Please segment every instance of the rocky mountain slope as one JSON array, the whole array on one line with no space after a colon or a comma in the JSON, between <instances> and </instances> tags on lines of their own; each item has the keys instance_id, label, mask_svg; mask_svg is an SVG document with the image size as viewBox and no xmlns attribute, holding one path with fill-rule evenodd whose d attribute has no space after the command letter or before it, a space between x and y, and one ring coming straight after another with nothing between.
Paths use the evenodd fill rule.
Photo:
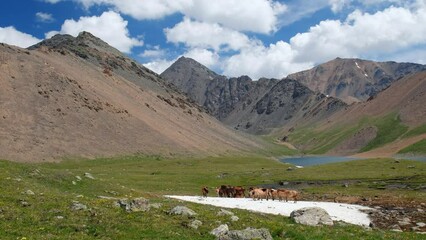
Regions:
<instances>
[{"instance_id":1,"label":"rocky mountain slope","mask_svg":"<svg viewBox=\"0 0 426 240\"><path fill-rule=\"evenodd\" d=\"M186 97L161 80L156 74L130 59L91 34L83 32L77 38L67 35L57 35L26 50L4 44L0 44L0 159L23 161L44 161L60 159L64 157L93 157L136 153L169 155L182 154L190 154L213 155L261 148L259 144L230 130L204 112L199 106L188 101Z\"/></svg>"},{"instance_id":2,"label":"rocky mountain slope","mask_svg":"<svg viewBox=\"0 0 426 240\"><path fill-rule=\"evenodd\" d=\"M398 151L414 143L426 138L426 104L426 71L422 71L405 77L395 82L390 86L365 102L356 103L337 111L327 118L316 122L310 125L296 123L292 126L295 132L290 132L286 129L282 129L281 135L289 135L289 141L296 145L296 147L310 153L347 154L363 153L356 155L359 157L388 157L398 153Z\"/></svg>"},{"instance_id":3,"label":"rocky mountain slope","mask_svg":"<svg viewBox=\"0 0 426 240\"><path fill-rule=\"evenodd\" d=\"M327 116L346 105L342 102L333 98L327 98L324 94L316 93L299 83L289 79L279 80L262 78L255 82L247 76L243 76L236 78L228 78L224 76L220 76L194 60L189 58L182 57L161 74L166 81L175 85L182 91L186 93L199 104L205 107L208 112L226 124L240 130L257 134L266 134L292 121L306 121L321 118Z\"/></svg>"},{"instance_id":4,"label":"rocky mountain slope","mask_svg":"<svg viewBox=\"0 0 426 240\"><path fill-rule=\"evenodd\" d=\"M345 59L337 58L333 60L317 66L309 70L291 74L287 77L298 81L309 87L312 91L318 91L324 94L339 98L348 103L364 101L390 86L392 83L405 76L426 70L426 65L407 63L385 62L376 62L358 59Z\"/></svg>"}]
</instances>

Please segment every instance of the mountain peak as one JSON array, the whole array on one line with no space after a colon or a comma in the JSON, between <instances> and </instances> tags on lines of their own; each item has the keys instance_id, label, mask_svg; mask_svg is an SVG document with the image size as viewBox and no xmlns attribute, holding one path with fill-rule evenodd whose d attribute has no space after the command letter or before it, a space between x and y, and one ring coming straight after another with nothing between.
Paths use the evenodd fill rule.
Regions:
<instances>
[{"instance_id":1,"label":"mountain peak","mask_svg":"<svg viewBox=\"0 0 426 240\"><path fill-rule=\"evenodd\" d=\"M79 33L77 37L73 37L72 35L66 34L57 34L52 37L34 45L29 47L28 50L33 50L38 49L42 47L46 47L50 49L61 50L67 49L77 54L82 56L83 49L88 47L93 48L99 51L113 54L118 55L122 55L122 53L101 39L95 36L89 32L84 31Z\"/></svg>"}]
</instances>

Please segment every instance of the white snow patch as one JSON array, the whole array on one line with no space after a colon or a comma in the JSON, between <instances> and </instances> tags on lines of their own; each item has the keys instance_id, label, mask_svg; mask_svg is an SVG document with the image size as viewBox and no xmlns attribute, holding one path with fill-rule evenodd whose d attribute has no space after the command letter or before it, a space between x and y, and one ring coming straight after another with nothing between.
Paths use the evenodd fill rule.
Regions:
<instances>
[{"instance_id":1,"label":"white snow patch","mask_svg":"<svg viewBox=\"0 0 426 240\"><path fill-rule=\"evenodd\" d=\"M357 68L361 69L358 63L356 61L355 63L357 67Z\"/></svg>"},{"instance_id":2,"label":"white snow patch","mask_svg":"<svg viewBox=\"0 0 426 240\"><path fill-rule=\"evenodd\" d=\"M372 210L371 208L359 205L328 202L321 202L299 201L296 203L292 202L272 201L261 201L259 200L255 201L250 198L232 198L210 197L205 198L198 196L185 196L167 195L166 197L195 203L211 205L219 207L244 209L252 211L277 215L290 216L290 213L295 210L306 207L319 207L325 209L331 217L333 221L342 221L353 224L368 227L370 223L370 220L367 213L362 212L361 210Z\"/></svg>"},{"instance_id":3,"label":"white snow patch","mask_svg":"<svg viewBox=\"0 0 426 240\"><path fill-rule=\"evenodd\" d=\"M368 74L366 73L363 74L367 77L368 77Z\"/></svg>"}]
</instances>

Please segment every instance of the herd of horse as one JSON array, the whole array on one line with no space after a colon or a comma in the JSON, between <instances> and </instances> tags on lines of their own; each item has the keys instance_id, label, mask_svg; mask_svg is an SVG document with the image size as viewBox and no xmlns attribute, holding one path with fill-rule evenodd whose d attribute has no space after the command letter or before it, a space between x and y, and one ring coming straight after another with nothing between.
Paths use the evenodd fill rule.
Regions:
<instances>
[{"instance_id":1,"label":"herd of horse","mask_svg":"<svg viewBox=\"0 0 426 240\"><path fill-rule=\"evenodd\" d=\"M270 200L268 199L283 201L294 200L295 203L298 199L300 197L298 192L294 190L284 189L276 189L266 188L250 187L248 191L248 195L246 195L246 190L244 187L240 186L221 185L221 186L215 189L216 193L218 197L237 198L242 198L249 197L254 199L252 200L264 200L262 199ZM208 187L204 187L201 189L203 197L207 197L209 192Z\"/></svg>"}]
</instances>

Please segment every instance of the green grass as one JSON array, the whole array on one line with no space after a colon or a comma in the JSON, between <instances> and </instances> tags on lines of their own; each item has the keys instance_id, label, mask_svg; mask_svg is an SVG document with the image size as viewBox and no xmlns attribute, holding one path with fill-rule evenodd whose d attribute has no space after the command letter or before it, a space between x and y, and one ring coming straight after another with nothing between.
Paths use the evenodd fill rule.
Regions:
<instances>
[{"instance_id":1,"label":"green grass","mask_svg":"<svg viewBox=\"0 0 426 240\"><path fill-rule=\"evenodd\" d=\"M399 151L398 153L403 154L407 153L422 154L426 154L426 139L423 139Z\"/></svg>"},{"instance_id":2,"label":"green grass","mask_svg":"<svg viewBox=\"0 0 426 240\"><path fill-rule=\"evenodd\" d=\"M421 125L415 128L408 131L403 137L406 138L419 135L426 133L426 124L422 124L424 125Z\"/></svg>"},{"instance_id":3,"label":"green grass","mask_svg":"<svg viewBox=\"0 0 426 240\"><path fill-rule=\"evenodd\" d=\"M165 194L200 194L200 187L206 185L211 187L226 184L250 186L276 182L280 180L315 179L343 179L352 177L366 180L379 179L390 179L409 176L417 176L419 181L425 182L425 163L402 161L397 165L390 160L359 161L286 171L288 165L269 159L258 157L212 157L200 159L169 159L153 156L132 156L119 158L88 160L69 160L58 163L24 164L0 161L0 239L87 239L215 239L207 233L219 225L216 221L227 223L231 229L243 229L247 227L268 228L275 239L421 239L420 235L412 233L394 233L386 231L368 231L356 226L310 227L294 224L287 217L258 214L242 210L233 210L241 220L233 223L225 217L216 217L219 208L214 207L181 202L161 197ZM113 206L113 200L98 199L98 195L121 197L145 197L163 204L160 209L154 209L148 212L129 213ZM176 205L186 205L198 213L197 219L203 221L203 226L197 230L190 229L184 226L190 219L174 216L169 216L166 212ZM91 211L70 211L70 204L75 200L87 205ZM90 173L96 178L92 180L84 177L85 171ZM36 195L26 195L21 192L31 189ZM407 195L424 194L407 190ZM21 206L22 199L31 205L26 207ZM81 176L84 180L78 181L76 176ZM424 199L425 195L418 195L417 198ZM335 190L319 189L325 192ZM406 168L413 164L416 168ZM359 186L357 191L361 191L363 186ZM371 194L381 194L379 191ZM63 219L56 218L63 215Z\"/></svg>"},{"instance_id":4,"label":"green grass","mask_svg":"<svg viewBox=\"0 0 426 240\"><path fill-rule=\"evenodd\" d=\"M361 152L368 151L375 148L382 146L395 140L402 135L408 130L408 127L402 124L401 123L399 116L394 114L392 114L380 119L376 119L373 124L378 128L377 137L370 142L369 141L368 145L361 149Z\"/></svg>"},{"instance_id":5,"label":"green grass","mask_svg":"<svg viewBox=\"0 0 426 240\"><path fill-rule=\"evenodd\" d=\"M290 142L303 148L303 152L309 154L325 154L356 133L363 128L370 126L375 126L377 129L377 136L359 151L361 152L365 152L392 142L407 133L408 127L402 124L397 114L393 113L383 117L373 118L364 118L357 123L352 125L337 125L324 130L317 130L319 126L314 126L298 128L289 136ZM414 129L411 134L416 134L422 131L422 128Z\"/></svg>"}]
</instances>

